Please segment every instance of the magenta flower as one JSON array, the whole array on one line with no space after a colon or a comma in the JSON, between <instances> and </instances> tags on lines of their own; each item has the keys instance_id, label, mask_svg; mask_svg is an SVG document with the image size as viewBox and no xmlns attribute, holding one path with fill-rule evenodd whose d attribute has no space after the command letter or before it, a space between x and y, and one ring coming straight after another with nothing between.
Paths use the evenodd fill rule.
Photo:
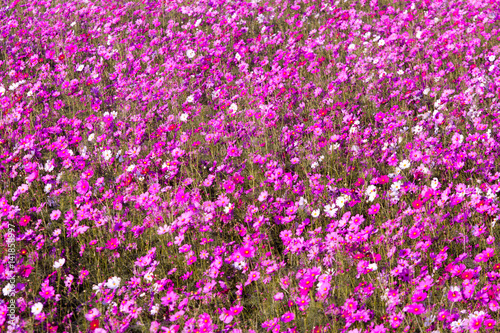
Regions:
<instances>
[{"instance_id":1,"label":"magenta flower","mask_svg":"<svg viewBox=\"0 0 500 333\"><path fill-rule=\"evenodd\" d=\"M414 304L409 305L407 311L408 312L418 315L419 315L425 312L425 308L422 304L418 303L414 303Z\"/></svg>"},{"instance_id":2,"label":"magenta flower","mask_svg":"<svg viewBox=\"0 0 500 333\"><path fill-rule=\"evenodd\" d=\"M40 292L39 294L46 300L51 298L55 295L55 291L53 287L51 286L44 286Z\"/></svg>"},{"instance_id":3,"label":"magenta flower","mask_svg":"<svg viewBox=\"0 0 500 333\"><path fill-rule=\"evenodd\" d=\"M368 214L372 215L376 215L379 212L380 208L380 204L377 203L377 204L371 206L368 211Z\"/></svg>"},{"instance_id":4,"label":"magenta flower","mask_svg":"<svg viewBox=\"0 0 500 333\"><path fill-rule=\"evenodd\" d=\"M223 186L227 193L233 193L235 189L235 185L233 181L229 180L228 180L223 183Z\"/></svg>"},{"instance_id":5,"label":"magenta flower","mask_svg":"<svg viewBox=\"0 0 500 333\"><path fill-rule=\"evenodd\" d=\"M295 318L295 314L292 312L287 312L281 316L281 321L286 323L289 322L293 321Z\"/></svg>"},{"instance_id":6,"label":"magenta flower","mask_svg":"<svg viewBox=\"0 0 500 333\"><path fill-rule=\"evenodd\" d=\"M448 299L452 302L458 302L462 300L462 295L460 291L457 287L452 287L448 292Z\"/></svg>"},{"instance_id":7,"label":"magenta flower","mask_svg":"<svg viewBox=\"0 0 500 333\"><path fill-rule=\"evenodd\" d=\"M256 281L260 279L260 272L256 271L252 271L254 272L250 272L250 273L246 282L245 281L245 286L250 284L251 282Z\"/></svg>"},{"instance_id":8,"label":"magenta flower","mask_svg":"<svg viewBox=\"0 0 500 333\"><path fill-rule=\"evenodd\" d=\"M392 328L398 328L401 324L404 318L402 315L403 314L395 314L390 317L390 323Z\"/></svg>"},{"instance_id":9,"label":"magenta flower","mask_svg":"<svg viewBox=\"0 0 500 333\"><path fill-rule=\"evenodd\" d=\"M484 320L483 324L485 328L485 329L490 330L494 329L496 325L496 321L493 319L488 319Z\"/></svg>"},{"instance_id":10,"label":"magenta flower","mask_svg":"<svg viewBox=\"0 0 500 333\"><path fill-rule=\"evenodd\" d=\"M481 317L477 317L470 320L469 321L469 328L472 330L479 330L480 326L481 327L483 320L483 318Z\"/></svg>"},{"instance_id":11,"label":"magenta flower","mask_svg":"<svg viewBox=\"0 0 500 333\"><path fill-rule=\"evenodd\" d=\"M196 256L192 256L190 257L189 257L187 261L187 265L191 265L195 263L197 261L197 257Z\"/></svg>"},{"instance_id":12,"label":"magenta flower","mask_svg":"<svg viewBox=\"0 0 500 333\"><path fill-rule=\"evenodd\" d=\"M246 245L241 248L239 252L240 252L241 256L245 257L246 258L250 258L254 256L256 251L254 247L250 245Z\"/></svg>"},{"instance_id":13,"label":"magenta flower","mask_svg":"<svg viewBox=\"0 0 500 333\"><path fill-rule=\"evenodd\" d=\"M31 218L29 215L26 215L22 217L19 222L19 225L24 226L25 226L30 222Z\"/></svg>"},{"instance_id":14,"label":"magenta flower","mask_svg":"<svg viewBox=\"0 0 500 333\"><path fill-rule=\"evenodd\" d=\"M106 248L110 250L113 250L117 248L119 244L118 240L117 238L113 238L107 241Z\"/></svg>"},{"instance_id":15,"label":"magenta flower","mask_svg":"<svg viewBox=\"0 0 500 333\"><path fill-rule=\"evenodd\" d=\"M81 196L89 191L89 184L85 179L81 179L81 180L77 182L76 190Z\"/></svg>"},{"instance_id":16,"label":"magenta flower","mask_svg":"<svg viewBox=\"0 0 500 333\"><path fill-rule=\"evenodd\" d=\"M390 180L390 178L386 175L384 175L382 176L377 179L379 184L385 184L389 182Z\"/></svg>"},{"instance_id":17,"label":"magenta flower","mask_svg":"<svg viewBox=\"0 0 500 333\"><path fill-rule=\"evenodd\" d=\"M382 122L382 121L386 115L384 115L386 114L382 112L378 112L375 116L375 120L378 122Z\"/></svg>"},{"instance_id":18,"label":"magenta flower","mask_svg":"<svg viewBox=\"0 0 500 333\"><path fill-rule=\"evenodd\" d=\"M308 277L303 279L299 282L299 286L303 288L311 288L314 284L314 279L310 277Z\"/></svg>"},{"instance_id":19,"label":"magenta flower","mask_svg":"<svg viewBox=\"0 0 500 333\"><path fill-rule=\"evenodd\" d=\"M418 291L413 294L412 299L413 302L421 302L425 300L428 294L422 291Z\"/></svg>"},{"instance_id":20,"label":"magenta flower","mask_svg":"<svg viewBox=\"0 0 500 333\"><path fill-rule=\"evenodd\" d=\"M236 316L240 314L243 309L243 306L234 306L230 308L229 311L232 316Z\"/></svg>"},{"instance_id":21,"label":"magenta flower","mask_svg":"<svg viewBox=\"0 0 500 333\"><path fill-rule=\"evenodd\" d=\"M408 235L410 239L415 239L419 237L420 236L420 232L419 228L413 227L408 231Z\"/></svg>"},{"instance_id":22,"label":"magenta flower","mask_svg":"<svg viewBox=\"0 0 500 333\"><path fill-rule=\"evenodd\" d=\"M364 182L365 183L364 179L360 178L358 178L358 179L354 185L354 186L358 187L363 186Z\"/></svg>"},{"instance_id":23,"label":"magenta flower","mask_svg":"<svg viewBox=\"0 0 500 333\"><path fill-rule=\"evenodd\" d=\"M420 200L418 199L412 202L412 207L416 209L418 209L422 207L423 202Z\"/></svg>"}]
</instances>

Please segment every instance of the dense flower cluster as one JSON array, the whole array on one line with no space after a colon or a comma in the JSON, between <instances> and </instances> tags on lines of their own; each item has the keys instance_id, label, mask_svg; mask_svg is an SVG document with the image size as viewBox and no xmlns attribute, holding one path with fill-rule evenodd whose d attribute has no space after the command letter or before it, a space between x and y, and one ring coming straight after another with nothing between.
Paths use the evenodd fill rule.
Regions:
<instances>
[{"instance_id":1,"label":"dense flower cluster","mask_svg":"<svg viewBox=\"0 0 500 333\"><path fill-rule=\"evenodd\" d=\"M209 0L191 1L17 0L0 9L0 219L3 249L15 240L15 261L3 250L0 258L0 331L5 332L347 332L478 332L499 330L500 262L497 256L500 182L500 57L499 2L483 0L451 1L411 1ZM15 299L15 314L9 317L8 299Z\"/></svg>"}]
</instances>

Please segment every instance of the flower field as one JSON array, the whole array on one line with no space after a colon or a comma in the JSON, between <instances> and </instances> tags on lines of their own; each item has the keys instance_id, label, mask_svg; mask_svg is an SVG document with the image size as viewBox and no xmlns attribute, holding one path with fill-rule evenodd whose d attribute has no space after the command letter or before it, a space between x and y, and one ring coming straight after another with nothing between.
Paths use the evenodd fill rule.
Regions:
<instances>
[{"instance_id":1,"label":"flower field","mask_svg":"<svg viewBox=\"0 0 500 333\"><path fill-rule=\"evenodd\" d=\"M0 267L0 332L151 332L230 332L363 333L424 332L500 332L499 194L500 190L500 2L492 0L437 1L341 0L198 0L194 1L14 0L0 8Z\"/></svg>"}]
</instances>

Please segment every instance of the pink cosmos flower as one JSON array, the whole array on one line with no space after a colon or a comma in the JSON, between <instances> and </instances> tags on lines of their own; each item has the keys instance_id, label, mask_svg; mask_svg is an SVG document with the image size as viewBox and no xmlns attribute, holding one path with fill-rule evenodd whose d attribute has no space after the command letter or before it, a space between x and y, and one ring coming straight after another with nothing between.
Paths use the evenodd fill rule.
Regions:
<instances>
[{"instance_id":1,"label":"pink cosmos flower","mask_svg":"<svg viewBox=\"0 0 500 333\"><path fill-rule=\"evenodd\" d=\"M428 294L422 291L418 291L413 294L412 299L413 302L421 302L425 300Z\"/></svg>"},{"instance_id":2,"label":"pink cosmos flower","mask_svg":"<svg viewBox=\"0 0 500 333\"><path fill-rule=\"evenodd\" d=\"M275 294L273 298L275 301L279 301L283 299L284 295L282 292L278 292L276 295Z\"/></svg>"},{"instance_id":3,"label":"pink cosmos flower","mask_svg":"<svg viewBox=\"0 0 500 333\"><path fill-rule=\"evenodd\" d=\"M409 230L408 235L410 239L415 239L419 237L420 236L420 232L419 228L413 227Z\"/></svg>"},{"instance_id":4,"label":"pink cosmos flower","mask_svg":"<svg viewBox=\"0 0 500 333\"><path fill-rule=\"evenodd\" d=\"M358 178L358 179L354 185L354 186L358 187L363 186L365 182L364 179L360 178Z\"/></svg>"},{"instance_id":5,"label":"pink cosmos flower","mask_svg":"<svg viewBox=\"0 0 500 333\"><path fill-rule=\"evenodd\" d=\"M481 327L483 320L483 318L482 317L479 317L469 320L469 327L471 330L471 331L475 330L479 330L480 326Z\"/></svg>"},{"instance_id":6,"label":"pink cosmos flower","mask_svg":"<svg viewBox=\"0 0 500 333\"><path fill-rule=\"evenodd\" d=\"M113 238L107 241L106 248L110 250L113 250L117 248L119 244L118 240L117 238Z\"/></svg>"},{"instance_id":7,"label":"pink cosmos flower","mask_svg":"<svg viewBox=\"0 0 500 333\"><path fill-rule=\"evenodd\" d=\"M226 324L230 323L234 318L235 317L231 315L231 312L225 309L222 309L222 313L219 317L220 320Z\"/></svg>"},{"instance_id":8,"label":"pink cosmos flower","mask_svg":"<svg viewBox=\"0 0 500 333\"><path fill-rule=\"evenodd\" d=\"M488 319L484 320L483 324L485 328L485 329L490 330L495 329L496 323L497 322L493 319Z\"/></svg>"},{"instance_id":9,"label":"pink cosmos flower","mask_svg":"<svg viewBox=\"0 0 500 333\"><path fill-rule=\"evenodd\" d=\"M377 204L371 206L368 211L368 214L372 215L376 215L379 212L380 208L380 204L377 203Z\"/></svg>"},{"instance_id":10,"label":"pink cosmos flower","mask_svg":"<svg viewBox=\"0 0 500 333\"><path fill-rule=\"evenodd\" d=\"M250 245L246 245L241 248L239 252L240 252L241 256L245 257L246 258L250 258L254 256L256 251L254 247Z\"/></svg>"},{"instance_id":11,"label":"pink cosmos flower","mask_svg":"<svg viewBox=\"0 0 500 333\"><path fill-rule=\"evenodd\" d=\"M289 322L293 321L295 318L295 314L292 312L287 312L281 316L281 321L286 323Z\"/></svg>"},{"instance_id":12,"label":"pink cosmos flower","mask_svg":"<svg viewBox=\"0 0 500 333\"><path fill-rule=\"evenodd\" d=\"M421 314L425 312L425 308L422 304L418 303L414 303L414 304L409 305L406 311L417 315Z\"/></svg>"},{"instance_id":13,"label":"pink cosmos flower","mask_svg":"<svg viewBox=\"0 0 500 333\"><path fill-rule=\"evenodd\" d=\"M401 324L404 318L402 315L403 314L394 314L396 315L392 315L390 318L391 327L394 328L398 328Z\"/></svg>"},{"instance_id":14,"label":"pink cosmos flower","mask_svg":"<svg viewBox=\"0 0 500 333\"><path fill-rule=\"evenodd\" d=\"M448 291L448 299L452 302L458 302L462 300L462 295L459 289L457 288L453 288L452 286L451 290Z\"/></svg>"},{"instance_id":15,"label":"pink cosmos flower","mask_svg":"<svg viewBox=\"0 0 500 333\"><path fill-rule=\"evenodd\" d=\"M84 315L85 317L88 321L92 321L100 316L100 312L97 308L93 308L89 310L87 314Z\"/></svg>"},{"instance_id":16,"label":"pink cosmos flower","mask_svg":"<svg viewBox=\"0 0 500 333\"><path fill-rule=\"evenodd\" d=\"M89 187L89 183L84 179L80 179L82 180L78 181L76 189L77 193L78 193L81 195L82 195L88 192L90 188Z\"/></svg>"},{"instance_id":17,"label":"pink cosmos flower","mask_svg":"<svg viewBox=\"0 0 500 333\"><path fill-rule=\"evenodd\" d=\"M54 210L51 214L50 216L51 220L56 221L54 220L58 220L61 215L61 211L59 210Z\"/></svg>"},{"instance_id":18,"label":"pink cosmos flower","mask_svg":"<svg viewBox=\"0 0 500 333\"><path fill-rule=\"evenodd\" d=\"M240 314L243 309L243 306L234 306L230 308L229 311L232 316L236 316Z\"/></svg>"},{"instance_id":19,"label":"pink cosmos flower","mask_svg":"<svg viewBox=\"0 0 500 333\"><path fill-rule=\"evenodd\" d=\"M423 202L420 200L418 199L412 202L412 207L416 209L418 209L422 207Z\"/></svg>"},{"instance_id":20,"label":"pink cosmos flower","mask_svg":"<svg viewBox=\"0 0 500 333\"><path fill-rule=\"evenodd\" d=\"M384 175L382 176L377 179L379 184L385 184L389 182L390 180L388 176L386 175Z\"/></svg>"},{"instance_id":21,"label":"pink cosmos flower","mask_svg":"<svg viewBox=\"0 0 500 333\"><path fill-rule=\"evenodd\" d=\"M314 279L313 279L310 277L302 279L299 283L299 286L303 288L311 288L314 284Z\"/></svg>"},{"instance_id":22,"label":"pink cosmos flower","mask_svg":"<svg viewBox=\"0 0 500 333\"><path fill-rule=\"evenodd\" d=\"M22 217L19 222L19 225L24 226L25 226L30 222L31 218L29 215L26 215Z\"/></svg>"}]
</instances>

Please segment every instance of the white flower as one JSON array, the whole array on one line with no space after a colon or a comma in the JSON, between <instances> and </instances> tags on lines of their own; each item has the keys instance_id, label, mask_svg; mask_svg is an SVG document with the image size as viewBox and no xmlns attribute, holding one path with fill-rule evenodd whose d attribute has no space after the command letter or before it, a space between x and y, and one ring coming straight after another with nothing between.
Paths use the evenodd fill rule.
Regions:
<instances>
[{"instance_id":1,"label":"white flower","mask_svg":"<svg viewBox=\"0 0 500 333\"><path fill-rule=\"evenodd\" d=\"M185 122L186 122L188 118L188 114L186 113L182 113L180 117L180 121Z\"/></svg>"},{"instance_id":2,"label":"white flower","mask_svg":"<svg viewBox=\"0 0 500 333\"><path fill-rule=\"evenodd\" d=\"M378 41L378 45L380 46L384 46L385 45L385 41L382 39Z\"/></svg>"},{"instance_id":3,"label":"white flower","mask_svg":"<svg viewBox=\"0 0 500 333\"><path fill-rule=\"evenodd\" d=\"M378 267L376 263L371 263L373 264L369 264L367 268L371 271L373 271L377 270Z\"/></svg>"},{"instance_id":4,"label":"white flower","mask_svg":"<svg viewBox=\"0 0 500 333\"><path fill-rule=\"evenodd\" d=\"M246 264L244 261L239 261L241 262L236 262L231 265L238 270L241 270L245 268Z\"/></svg>"},{"instance_id":5,"label":"white flower","mask_svg":"<svg viewBox=\"0 0 500 333\"><path fill-rule=\"evenodd\" d=\"M426 95L430 92L430 88L425 88L423 92L424 95Z\"/></svg>"},{"instance_id":6,"label":"white flower","mask_svg":"<svg viewBox=\"0 0 500 333\"><path fill-rule=\"evenodd\" d=\"M195 96L191 95L186 98L186 102L191 103L194 101L194 97Z\"/></svg>"},{"instance_id":7,"label":"white flower","mask_svg":"<svg viewBox=\"0 0 500 333\"><path fill-rule=\"evenodd\" d=\"M422 133L423 127L419 125L418 125L412 128L412 132L415 134L419 134L421 131Z\"/></svg>"},{"instance_id":8,"label":"white flower","mask_svg":"<svg viewBox=\"0 0 500 333\"><path fill-rule=\"evenodd\" d=\"M0 86L0 96L1 96L5 93L5 89L4 86Z\"/></svg>"},{"instance_id":9,"label":"white flower","mask_svg":"<svg viewBox=\"0 0 500 333\"><path fill-rule=\"evenodd\" d=\"M226 215L227 214L232 210L233 206L231 203L229 204L228 205L224 207L224 211Z\"/></svg>"},{"instance_id":10,"label":"white flower","mask_svg":"<svg viewBox=\"0 0 500 333\"><path fill-rule=\"evenodd\" d=\"M396 182L391 185L391 189L392 191L396 191L400 190L402 184L401 181L398 181Z\"/></svg>"},{"instance_id":11,"label":"white flower","mask_svg":"<svg viewBox=\"0 0 500 333\"><path fill-rule=\"evenodd\" d=\"M33 315L37 315L42 312L43 308L43 304L39 302L37 302L31 307L31 311Z\"/></svg>"},{"instance_id":12,"label":"white flower","mask_svg":"<svg viewBox=\"0 0 500 333\"><path fill-rule=\"evenodd\" d=\"M312 217L317 218L320 214L320 209L317 209L315 210L311 213Z\"/></svg>"},{"instance_id":13,"label":"white flower","mask_svg":"<svg viewBox=\"0 0 500 333\"><path fill-rule=\"evenodd\" d=\"M156 305L152 306L151 311L150 310L151 315L155 315L158 313L160 306L158 304L154 304Z\"/></svg>"},{"instance_id":14,"label":"white flower","mask_svg":"<svg viewBox=\"0 0 500 333\"><path fill-rule=\"evenodd\" d=\"M404 160L400 162L399 167L402 169L406 169L410 167L410 162L408 160Z\"/></svg>"},{"instance_id":15,"label":"white flower","mask_svg":"<svg viewBox=\"0 0 500 333\"><path fill-rule=\"evenodd\" d=\"M170 232L171 228L171 227L167 225L162 225L164 226L159 227L157 233L160 235L164 234L168 232Z\"/></svg>"},{"instance_id":16,"label":"white flower","mask_svg":"<svg viewBox=\"0 0 500 333\"><path fill-rule=\"evenodd\" d=\"M189 49L186 53L187 57L190 59L194 58L195 57L195 53L194 50Z\"/></svg>"},{"instance_id":17,"label":"white flower","mask_svg":"<svg viewBox=\"0 0 500 333\"><path fill-rule=\"evenodd\" d=\"M316 162L314 162L311 164L311 168L314 169L320 165Z\"/></svg>"},{"instance_id":18,"label":"white flower","mask_svg":"<svg viewBox=\"0 0 500 333\"><path fill-rule=\"evenodd\" d=\"M308 203L307 199L306 199L302 197L300 197L299 201L298 205L299 203L299 207L304 207Z\"/></svg>"},{"instance_id":19,"label":"white flower","mask_svg":"<svg viewBox=\"0 0 500 333\"><path fill-rule=\"evenodd\" d=\"M492 62L496 59L496 56L494 55L490 55L488 58L489 61Z\"/></svg>"},{"instance_id":20,"label":"white flower","mask_svg":"<svg viewBox=\"0 0 500 333\"><path fill-rule=\"evenodd\" d=\"M431 188L436 189L438 187L439 183L439 182L437 178L433 178L433 180L431 182Z\"/></svg>"},{"instance_id":21,"label":"white flower","mask_svg":"<svg viewBox=\"0 0 500 333\"><path fill-rule=\"evenodd\" d=\"M234 103L233 103L229 106L229 110L233 113L236 112L238 108L236 104Z\"/></svg>"},{"instance_id":22,"label":"white flower","mask_svg":"<svg viewBox=\"0 0 500 333\"><path fill-rule=\"evenodd\" d=\"M2 289L3 293L4 296L8 296L12 294L11 293L14 289L15 285L10 283L8 284Z\"/></svg>"},{"instance_id":23,"label":"white flower","mask_svg":"<svg viewBox=\"0 0 500 333\"><path fill-rule=\"evenodd\" d=\"M337 150L340 146L340 144L338 143L334 143L332 146L331 144L329 149L330 151L333 150Z\"/></svg>"},{"instance_id":24,"label":"white flower","mask_svg":"<svg viewBox=\"0 0 500 333\"><path fill-rule=\"evenodd\" d=\"M403 75L404 73L404 71L400 69L400 70L397 71L398 76L399 75Z\"/></svg>"},{"instance_id":25,"label":"white flower","mask_svg":"<svg viewBox=\"0 0 500 333\"><path fill-rule=\"evenodd\" d=\"M112 156L112 154L110 150L105 150L107 151L104 151L102 155L105 160L108 161Z\"/></svg>"},{"instance_id":26,"label":"white flower","mask_svg":"<svg viewBox=\"0 0 500 333\"><path fill-rule=\"evenodd\" d=\"M338 210L338 208L336 208L334 204L330 205L327 205L324 207L325 213L328 217L333 218L336 214Z\"/></svg>"},{"instance_id":27,"label":"white flower","mask_svg":"<svg viewBox=\"0 0 500 333\"><path fill-rule=\"evenodd\" d=\"M416 36L419 40L421 37L423 32L422 31L418 31L416 34Z\"/></svg>"},{"instance_id":28,"label":"white flower","mask_svg":"<svg viewBox=\"0 0 500 333\"><path fill-rule=\"evenodd\" d=\"M78 66L76 70L77 72L81 72L84 68L84 65L82 64Z\"/></svg>"},{"instance_id":29,"label":"white flower","mask_svg":"<svg viewBox=\"0 0 500 333\"><path fill-rule=\"evenodd\" d=\"M240 61L241 57L238 52L237 54L236 52L235 59L236 57L237 61Z\"/></svg>"},{"instance_id":30,"label":"white flower","mask_svg":"<svg viewBox=\"0 0 500 333\"><path fill-rule=\"evenodd\" d=\"M337 198L335 204L340 208L341 208L345 205L346 199L344 196L341 196Z\"/></svg>"},{"instance_id":31,"label":"white flower","mask_svg":"<svg viewBox=\"0 0 500 333\"><path fill-rule=\"evenodd\" d=\"M153 276L154 276L152 272L149 272L144 275L144 279L149 282L151 282L153 280Z\"/></svg>"},{"instance_id":32,"label":"white flower","mask_svg":"<svg viewBox=\"0 0 500 333\"><path fill-rule=\"evenodd\" d=\"M352 43L348 46L348 50L351 51L355 49L356 45Z\"/></svg>"},{"instance_id":33,"label":"white flower","mask_svg":"<svg viewBox=\"0 0 500 333\"><path fill-rule=\"evenodd\" d=\"M373 202L376 197L377 194L375 193L371 193L369 196L368 200L369 202Z\"/></svg>"},{"instance_id":34,"label":"white flower","mask_svg":"<svg viewBox=\"0 0 500 333\"><path fill-rule=\"evenodd\" d=\"M369 185L366 190L365 193L365 194L369 196L370 195L374 193L376 194L377 193L377 189L375 185Z\"/></svg>"},{"instance_id":35,"label":"white flower","mask_svg":"<svg viewBox=\"0 0 500 333\"><path fill-rule=\"evenodd\" d=\"M47 193L49 193L52 188L52 185L50 184L46 184L44 188L44 192Z\"/></svg>"},{"instance_id":36,"label":"white flower","mask_svg":"<svg viewBox=\"0 0 500 333\"><path fill-rule=\"evenodd\" d=\"M111 115L113 118L114 120L117 116L117 112L116 111L112 111L111 114Z\"/></svg>"},{"instance_id":37,"label":"white flower","mask_svg":"<svg viewBox=\"0 0 500 333\"><path fill-rule=\"evenodd\" d=\"M202 20L201 18L199 19L195 22L194 26L197 27L201 24Z\"/></svg>"},{"instance_id":38,"label":"white flower","mask_svg":"<svg viewBox=\"0 0 500 333\"><path fill-rule=\"evenodd\" d=\"M126 170L127 172L131 172L134 171L136 166L134 165L136 164L132 164L128 166Z\"/></svg>"},{"instance_id":39,"label":"white flower","mask_svg":"<svg viewBox=\"0 0 500 333\"><path fill-rule=\"evenodd\" d=\"M63 258L60 259L54 262L53 267L56 269L58 269L64 265L65 261L65 259Z\"/></svg>"},{"instance_id":40,"label":"white flower","mask_svg":"<svg viewBox=\"0 0 500 333\"><path fill-rule=\"evenodd\" d=\"M90 141L90 142L94 140L95 134L93 133L88 136L88 141Z\"/></svg>"},{"instance_id":41,"label":"white flower","mask_svg":"<svg viewBox=\"0 0 500 333\"><path fill-rule=\"evenodd\" d=\"M115 277L110 278L106 283L106 287L110 289L116 289L120 286L121 278L115 276Z\"/></svg>"}]
</instances>

